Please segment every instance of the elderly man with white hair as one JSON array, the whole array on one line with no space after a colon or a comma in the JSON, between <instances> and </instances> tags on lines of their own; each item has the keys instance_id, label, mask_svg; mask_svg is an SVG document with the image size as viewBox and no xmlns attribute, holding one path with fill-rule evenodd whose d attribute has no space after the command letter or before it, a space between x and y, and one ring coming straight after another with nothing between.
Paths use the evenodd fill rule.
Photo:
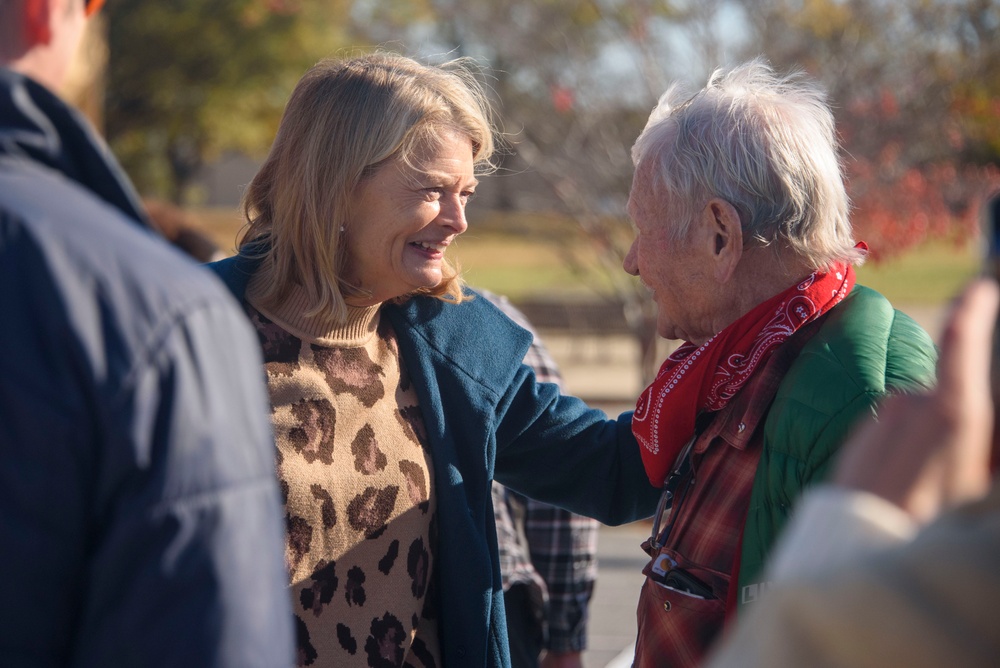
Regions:
<instances>
[{"instance_id":1,"label":"elderly man with white hair","mask_svg":"<svg viewBox=\"0 0 1000 668\"><path fill-rule=\"evenodd\" d=\"M854 240L832 115L821 88L799 74L779 75L760 59L714 73L705 88L691 95L676 85L663 95L634 147L635 174L628 209L638 233L623 266L648 286L658 307L658 334L683 341L639 399L632 423L651 483L665 489L652 537L644 546L651 558L639 602L635 666L696 666L730 614L758 599L769 585L761 576L763 562L804 488L827 475L833 456L858 420L873 415L881 398L932 384L936 351L928 335L878 293L856 284L854 266L864 260L867 246Z\"/></svg>"}]
</instances>

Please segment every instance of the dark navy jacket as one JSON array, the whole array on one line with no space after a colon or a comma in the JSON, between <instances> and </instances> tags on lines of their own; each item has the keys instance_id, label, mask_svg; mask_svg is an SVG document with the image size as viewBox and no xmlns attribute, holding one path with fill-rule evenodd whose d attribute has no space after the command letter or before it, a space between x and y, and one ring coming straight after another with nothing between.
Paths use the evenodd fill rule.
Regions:
<instances>
[{"instance_id":1,"label":"dark navy jacket","mask_svg":"<svg viewBox=\"0 0 1000 668\"><path fill-rule=\"evenodd\" d=\"M215 279L145 229L135 195L104 146L77 115L42 87L9 70L0 69L0 582L0 665L7 667L287 666L293 662L292 627L282 549L282 523L266 397L254 334L230 296Z\"/></svg>"},{"instance_id":2,"label":"dark navy jacket","mask_svg":"<svg viewBox=\"0 0 1000 668\"><path fill-rule=\"evenodd\" d=\"M631 428L631 412L614 421L575 398L561 396L556 385L536 382L532 368L521 364L532 337L483 297L456 305L425 297L415 297L400 305L386 305L383 310L395 329L403 361L418 392L421 410L431 443L440 535L437 556L437 574L441 596L441 632L445 668L504 668L510 665L491 492L492 478L517 491L610 524L619 524L652 515L660 492L649 484ZM248 280L257 266L254 260L241 255L209 265L242 300Z\"/></svg>"}]
</instances>

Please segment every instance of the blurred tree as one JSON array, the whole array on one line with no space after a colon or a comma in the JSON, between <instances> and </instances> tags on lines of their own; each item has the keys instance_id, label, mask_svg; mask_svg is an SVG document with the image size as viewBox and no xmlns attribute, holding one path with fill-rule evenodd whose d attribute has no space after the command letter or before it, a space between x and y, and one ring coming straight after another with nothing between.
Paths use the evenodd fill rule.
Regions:
<instances>
[{"instance_id":1,"label":"blurred tree","mask_svg":"<svg viewBox=\"0 0 1000 668\"><path fill-rule=\"evenodd\" d=\"M961 243L975 237L979 204L989 191L1000 187L997 165L1000 161L1000 42L994 38L1000 25L1000 4L994 0L923 0L914 3L891 0L748 0L743 4L751 31L750 50L760 50L780 69L800 67L822 80L830 92L845 150L845 162L859 235L869 241L874 259L891 256L929 238L949 238Z\"/></svg>"},{"instance_id":2,"label":"blurred tree","mask_svg":"<svg viewBox=\"0 0 1000 668\"><path fill-rule=\"evenodd\" d=\"M113 146L144 193L181 201L189 194L191 178L205 160L228 148L254 154L267 149L290 90L308 65L348 43L379 44L428 59L470 56L484 63L509 145L491 185L500 191L494 201L501 207L557 209L574 217L606 261L606 274L600 282L581 272L581 280L623 304L644 349L651 355L650 307L645 290L619 269L632 234L624 210L632 172L629 149L660 93L674 79L702 82L711 68L763 52L778 69L804 68L828 87L845 147L845 162L860 236L871 241L876 257L890 255L929 236L968 239L975 228L975 212L983 192L1000 184L1000 51L1000 2L993 0L529 0L175 0L168 3L108 0L110 58L106 126Z\"/></svg>"},{"instance_id":3,"label":"blurred tree","mask_svg":"<svg viewBox=\"0 0 1000 668\"><path fill-rule=\"evenodd\" d=\"M182 203L189 197L192 180L205 161L229 149L257 155L269 146L288 95L299 77L314 61L346 43L335 19L348 9L348 0L176 0L154 3L137 0L108 0L106 12L110 58L107 76L106 131L111 145L142 192Z\"/></svg>"},{"instance_id":4,"label":"blurred tree","mask_svg":"<svg viewBox=\"0 0 1000 668\"><path fill-rule=\"evenodd\" d=\"M1000 3L995 0L965 0L954 3L949 19L957 36L957 56L963 63L961 80L957 83L953 96L952 109L959 117L965 141L964 150L969 161L1000 163L1000 40L996 39L1000 31Z\"/></svg>"}]
</instances>

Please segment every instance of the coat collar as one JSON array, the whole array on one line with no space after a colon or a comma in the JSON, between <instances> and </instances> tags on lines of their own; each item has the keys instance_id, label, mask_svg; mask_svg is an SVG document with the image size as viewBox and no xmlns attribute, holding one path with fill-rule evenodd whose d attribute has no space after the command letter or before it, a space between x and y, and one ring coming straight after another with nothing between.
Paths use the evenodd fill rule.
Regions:
<instances>
[{"instance_id":1,"label":"coat collar","mask_svg":"<svg viewBox=\"0 0 1000 668\"><path fill-rule=\"evenodd\" d=\"M0 157L27 162L53 171L78 184L121 211L130 219L144 227L150 226L138 195L106 145L82 115L32 79L6 68L0 68Z\"/></svg>"},{"instance_id":2,"label":"coat collar","mask_svg":"<svg viewBox=\"0 0 1000 668\"><path fill-rule=\"evenodd\" d=\"M245 299L245 294L250 280L263 260L261 256L249 256L238 252L238 254L206 265L209 269L218 275L237 300L241 302Z\"/></svg>"}]
</instances>

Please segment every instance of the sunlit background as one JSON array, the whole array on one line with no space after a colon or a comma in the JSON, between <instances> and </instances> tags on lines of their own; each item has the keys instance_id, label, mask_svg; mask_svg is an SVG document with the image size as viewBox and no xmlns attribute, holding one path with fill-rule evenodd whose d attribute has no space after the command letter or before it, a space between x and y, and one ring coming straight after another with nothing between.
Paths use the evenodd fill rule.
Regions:
<instances>
[{"instance_id":1,"label":"sunlit background","mask_svg":"<svg viewBox=\"0 0 1000 668\"><path fill-rule=\"evenodd\" d=\"M800 69L825 83L837 118L858 236L870 245L873 257L860 276L907 310L941 305L975 269L979 204L1000 182L1000 0L689 0L168 0L109 0L87 41L88 64L77 73L71 95L94 119L144 196L173 203L230 251L240 225L238 199L272 139L285 101L298 78L316 60L383 47L433 62L464 56L475 60L492 92L507 145L497 173L486 178L470 211L471 229L454 249L472 283L506 293L541 317L557 303L610 303L623 309L622 330L635 336L649 364L658 356L648 327L649 309L643 289L619 269L631 232L623 210L631 179L630 147L660 93L675 80L700 88L713 68L763 54L779 70Z\"/></svg>"},{"instance_id":2,"label":"sunlit background","mask_svg":"<svg viewBox=\"0 0 1000 668\"><path fill-rule=\"evenodd\" d=\"M85 43L85 57L67 92L100 129L149 204L208 233L227 252L232 252L241 224L238 200L273 138L285 102L298 78L315 61L382 47L433 62L460 57L473 58L492 92L507 145L496 174L486 177L469 211L470 229L452 249L471 284L509 295L534 321L561 368L569 391L612 413L629 408L671 345L653 336L648 294L620 269L632 233L624 209L631 178L630 148L660 93L675 80L699 88L714 68L763 54L779 70L800 69L825 83L837 119L857 235L872 248L872 259L859 271L860 281L878 289L937 336L945 303L980 265L978 207L1000 182L1000 0L339 0L108 0ZM591 608L584 668L630 666L635 629L634 593L642 583L640 539L626 533L602 533L600 581Z\"/></svg>"}]
</instances>

